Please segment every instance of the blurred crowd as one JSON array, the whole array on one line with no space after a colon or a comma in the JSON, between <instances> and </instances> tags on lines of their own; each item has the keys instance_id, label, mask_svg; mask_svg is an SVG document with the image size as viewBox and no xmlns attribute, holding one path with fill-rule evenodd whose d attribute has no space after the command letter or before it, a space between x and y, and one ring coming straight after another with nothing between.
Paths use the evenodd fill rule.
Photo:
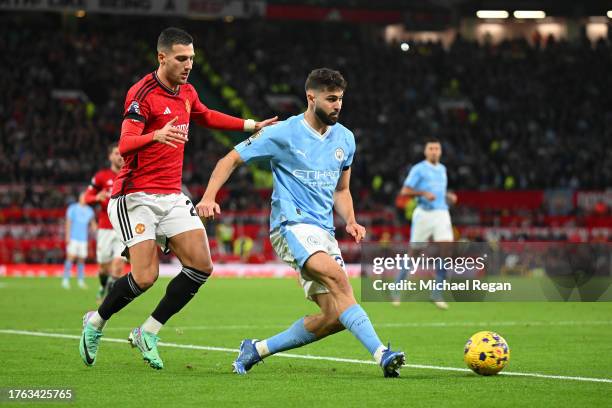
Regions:
<instances>
[{"instance_id":1,"label":"blurred crowd","mask_svg":"<svg viewBox=\"0 0 612 408\"><path fill-rule=\"evenodd\" d=\"M442 141L451 189L529 189L552 188L603 189L612 185L612 101L612 47L607 41L570 43L549 38L540 45L530 45L524 40L508 41L495 46L466 41L458 37L448 50L438 43L414 43L406 53L396 44L386 44L372 28L340 24L288 23L253 20L228 24L220 22L187 22L185 27L195 35L197 48L203 49L208 63L232 86L257 116L267 117L280 113L268 104L270 95L292 96L304 101L304 79L312 68L326 66L341 70L349 83L340 120L356 134L358 150L353 170L353 184L359 209L376 209L379 203L390 205L411 164L422 159L423 138L434 135ZM6 58L0 72L0 184L85 184L97 169L106 165L105 146L118 138L125 93L131 84L156 67L154 45L159 26L138 24L120 26L111 23L63 28L52 17L36 20L3 18L0 45ZM193 126L185 161L184 181L188 184L204 184L217 159L227 150L205 130ZM251 184L250 172L242 171L230 181L230 188L243 194ZM57 200L26 195L32 206L57 205ZM252 200L255 194L235 207L259 206L262 200ZM206 89L206 78L195 70L192 78ZM280 112L283 118L296 112Z\"/></svg>"}]
</instances>

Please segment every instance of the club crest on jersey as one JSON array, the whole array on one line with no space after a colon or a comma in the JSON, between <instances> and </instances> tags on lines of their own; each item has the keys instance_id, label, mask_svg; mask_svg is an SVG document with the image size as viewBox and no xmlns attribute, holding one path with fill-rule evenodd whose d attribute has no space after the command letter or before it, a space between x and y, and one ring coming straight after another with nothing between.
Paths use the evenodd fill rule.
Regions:
<instances>
[{"instance_id":1,"label":"club crest on jersey","mask_svg":"<svg viewBox=\"0 0 612 408\"><path fill-rule=\"evenodd\" d=\"M187 113L190 114L191 106L190 102L186 98L185 103L185 108Z\"/></svg>"},{"instance_id":2,"label":"club crest on jersey","mask_svg":"<svg viewBox=\"0 0 612 408\"><path fill-rule=\"evenodd\" d=\"M138 223L135 227L135 232L138 234L140 234L144 233L145 229L145 225L141 223Z\"/></svg>"},{"instance_id":3,"label":"club crest on jersey","mask_svg":"<svg viewBox=\"0 0 612 408\"><path fill-rule=\"evenodd\" d=\"M345 156L345 154L342 148L337 148L335 151L335 156L336 160L340 162L344 160Z\"/></svg>"},{"instance_id":4,"label":"club crest on jersey","mask_svg":"<svg viewBox=\"0 0 612 408\"><path fill-rule=\"evenodd\" d=\"M132 101L128 109L128 114L136 114L141 115L140 109L138 101Z\"/></svg>"}]
</instances>

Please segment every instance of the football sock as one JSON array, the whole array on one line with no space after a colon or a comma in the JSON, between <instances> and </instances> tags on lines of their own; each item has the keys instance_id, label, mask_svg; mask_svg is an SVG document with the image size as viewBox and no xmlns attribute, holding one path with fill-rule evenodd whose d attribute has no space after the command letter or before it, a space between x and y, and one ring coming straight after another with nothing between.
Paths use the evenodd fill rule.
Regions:
<instances>
[{"instance_id":1,"label":"football sock","mask_svg":"<svg viewBox=\"0 0 612 408\"><path fill-rule=\"evenodd\" d=\"M109 275L107 274L103 274L99 273L98 275L101 287L104 288L106 287L107 279L108 281Z\"/></svg>"},{"instance_id":2,"label":"football sock","mask_svg":"<svg viewBox=\"0 0 612 408\"><path fill-rule=\"evenodd\" d=\"M204 284L210 275L204 273L190 267L183 266L181 272L171 280L167 287L165 295L151 315L155 320L163 325L167 322L169 318L181 310L194 296L198 291L200 286Z\"/></svg>"},{"instance_id":3,"label":"football sock","mask_svg":"<svg viewBox=\"0 0 612 408\"><path fill-rule=\"evenodd\" d=\"M111 291L107 295L102 304L97 311L103 320L107 320L114 314L126 306L135 298L145 291L139 287L135 281L131 273L129 273L116 281Z\"/></svg>"},{"instance_id":4,"label":"football sock","mask_svg":"<svg viewBox=\"0 0 612 408\"><path fill-rule=\"evenodd\" d=\"M95 328L99 330L103 329L106 323L106 320L101 317L98 311L97 311L89 318L88 323L90 324Z\"/></svg>"},{"instance_id":5,"label":"football sock","mask_svg":"<svg viewBox=\"0 0 612 408\"><path fill-rule=\"evenodd\" d=\"M142 329L147 332L155 334L158 334L163 324L161 323L151 316L144 322L143 326L142 324Z\"/></svg>"},{"instance_id":6,"label":"football sock","mask_svg":"<svg viewBox=\"0 0 612 408\"><path fill-rule=\"evenodd\" d=\"M73 264L73 262L69 260L66 260L64 266L64 274L63 278L66 280L68 280L70 279L71 271Z\"/></svg>"},{"instance_id":7,"label":"football sock","mask_svg":"<svg viewBox=\"0 0 612 408\"><path fill-rule=\"evenodd\" d=\"M85 267L84 262L78 262L77 265L77 276L79 281L84 281L84 269Z\"/></svg>"},{"instance_id":8,"label":"football sock","mask_svg":"<svg viewBox=\"0 0 612 408\"><path fill-rule=\"evenodd\" d=\"M108 280L107 278L104 288L106 293L110 293L110 292L112 289L117 280L113 277L112 276L108 276Z\"/></svg>"},{"instance_id":9,"label":"football sock","mask_svg":"<svg viewBox=\"0 0 612 408\"><path fill-rule=\"evenodd\" d=\"M288 329L265 340L255 343L259 356L264 358L269 355L291 349L297 348L316 341L316 336L305 328L304 323L304 317L295 322Z\"/></svg>"},{"instance_id":10,"label":"football sock","mask_svg":"<svg viewBox=\"0 0 612 408\"><path fill-rule=\"evenodd\" d=\"M376 351L383 345L376 333L368 316L361 306L359 304L355 304L346 309L339 317L340 322L365 346L372 356L375 356Z\"/></svg>"}]
</instances>

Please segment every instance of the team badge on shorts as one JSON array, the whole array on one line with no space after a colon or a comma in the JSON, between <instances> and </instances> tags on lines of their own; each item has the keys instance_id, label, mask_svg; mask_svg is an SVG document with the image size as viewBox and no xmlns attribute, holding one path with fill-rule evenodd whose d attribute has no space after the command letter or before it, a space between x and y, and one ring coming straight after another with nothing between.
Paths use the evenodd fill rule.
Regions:
<instances>
[{"instance_id":1,"label":"team badge on shorts","mask_svg":"<svg viewBox=\"0 0 612 408\"><path fill-rule=\"evenodd\" d=\"M318 237L314 236L315 235L311 235L307 237L307 241L309 244L317 246L321 244L321 243Z\"/></svg>"},{"instance_id":2,"label":"team badge on shorts","mask_svg":"<svg viewBox=\"0 0 612 408\"><path fill-rule=\"evenodd\" d=\"M344 160L345 154L342 148L337 148L335 151L335 158L340 162Z\"/></svg>"},{"instance_id":3,"label":"team badge on shorts","mask_svg":"<svg viewBox=\"0 0 612 408\"><path fill-rule=\"evenodd\" d=\"M191 109L191 106L189 100L186 99L185 102L185 108L187 113L189 114Z\"/></svg>"},{"instance_id":4,"label":"team badge on shorts","mask_svg":"<svg viewBox=\"0 0 612 408\"><path fill-rule=\"evenodd\" d=\"M334 260L338 263L340 267L344 269L345 268L345 264L341 256L337 255L334 258Z\"/></svg>"},{"instance_id":5,"label":"team badge on shorts","mask_svg":"<svg viewBox=\"0 0 612 408\"><path fill-rule=\"evenodd\" d=\"M138 234L142 234L145 230L145 225L141 223L138 223L135 227L135 232Z\"/></svg>"}]
</instances>

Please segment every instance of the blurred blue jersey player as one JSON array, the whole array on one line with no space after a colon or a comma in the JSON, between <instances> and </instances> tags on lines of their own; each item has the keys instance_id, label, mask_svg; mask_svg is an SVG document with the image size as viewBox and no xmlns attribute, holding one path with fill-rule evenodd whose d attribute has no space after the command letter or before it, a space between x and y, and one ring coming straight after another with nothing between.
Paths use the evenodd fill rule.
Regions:
<instances>
[{"instance_id":1,"label":"blurred blue jersey player","mask_svg":"<svg viewBox=\"0 0 612 408\"><path fill-rule=\"evenodd\" d=\"M404 353L391 350L380 341L366 313L356 301L344 267L344 262L334 235L333 208L346 223L346 230L358 243L365 237L365 228L356 223L349 186L351 167L355 150L354 135L338 122L346 83L340 72L324 68L311 71L306 82L307 110L304 114L292 117L281 123L258 132L243 142L217 163L201 202L197 206L199 216L212 217L221 210L215 201L216 194L235 168L243 162L266 161L270 163L273 175L272 207L270 221L270 239L275 250L281 259L295 268L300 274L300 280L307 297L319 305L321 312L298 320L286 330L263 341L247 339L242 342L239 355L233 364L235 373L245 374L254 364L275 353L303 346L346 328L363 344L382 368L385 377L397 377L405 358Z\"/></svg>"},{"instance_id":2,"label":"blurred blue jersey player","mask_svg":"<svg viewBox=\"0 0 612 408\"><path fill-rule=\"evenodd\" d=\"M66 255L66 259L64 267L64 276L62 282L62 287L69 289L71 285L69 281L73 264L77 260L77 266L78 285L82 288L86 288L84 277L84 264L88 251L88 232L90 225L95 226L95 214L92 208L85 204L85 194L81 193L79 197L79 201L70 205L67 210L66 215L65 227Z\"/></svg>"},{"instance_id":3,"label":"blurred blue jersey player","mask_svg":"<svg viewBox=\"0 0 612 408\"><path fill-rule=\"evenodd\" d=\"M442 150L441 143L436 139L431 138L426 141L424 150L425 160L418 163L411 168L400 192L400 196L417 197L417 206L412 215L412 220L410 241L412 245L430 241L440 242L453 241L453 233L447 201L453 204L458 200L455 194L447 191L447 175L446 168L440 161ZM444 301L440 292L432 291L432 300L436 306L442 309L447 309L448 305ZM436 271L436 281L442 281L446 273L445 269L441 268ZM397 281L405 279L409 271L404 268L397 277ZM396 297L394 304L400 302Z\"/></svg>"}]
</instances>

